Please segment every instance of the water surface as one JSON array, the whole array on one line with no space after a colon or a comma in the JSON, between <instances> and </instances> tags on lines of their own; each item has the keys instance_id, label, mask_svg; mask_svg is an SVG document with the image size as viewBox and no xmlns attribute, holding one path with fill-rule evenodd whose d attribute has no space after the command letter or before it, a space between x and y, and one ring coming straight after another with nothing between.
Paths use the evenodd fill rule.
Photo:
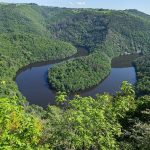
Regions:
<instances>
[{"instance_id":1,"label":"water surface","mask_svg":"<svg viewBox=\"0 0 150 150\"><path fill-rule=\"evenodd\" d=\"M16 82L22 94L26 97L30 104L35 104L40 106L45 107L49 104L54 105L55 103L55 97L56 93L54 90L50 89L48 82L48 69L52 67L55 63L60 63L60 59L59 61L54 61L38 63L33 64L26 67L19 71L16 77ZM136 80L136 75L134 67L132 65L132 60L133 60L138 57L136 56L138 55L129 55L125 56L121 56L114 59L113 58L112 64L112 68L110 73L108 77L102 82L90 89L79 92L78 93L82 96L90 96L95 97L96 94L101 93L108 92L112 94L115 94L120 88L120 86L123 81L127 81L132 84L135 84ZM86 50L82 48L80 51L81 53L76 55L75 57L88 55Z\"/></svg>"}]
</instances>

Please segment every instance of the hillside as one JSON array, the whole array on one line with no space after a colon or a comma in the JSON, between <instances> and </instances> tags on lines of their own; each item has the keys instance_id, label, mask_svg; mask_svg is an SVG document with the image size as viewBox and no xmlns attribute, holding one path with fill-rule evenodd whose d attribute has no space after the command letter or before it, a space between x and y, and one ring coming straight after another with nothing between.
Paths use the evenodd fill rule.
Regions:
<instances>
[{"instance_id":1,"label":"hillside","mask_svg":"<svg viewBox=\"0 0 150 150\"><path fill-rule=\"evenodd\" d=\"M127 150L144 149L148 150L150 148L149 143L149 130L150 126L149 121L150 88L149 67L150 35L150 16L136 10L128 10L120 11L100 9L74 9L39 6L35 4L0 4L0 149L28 149L57 150L61 149L66 150L84 149L101 150L109 149L113 150L120 149ZM18 70L27 65L36 62L61 59L74 55L77 51L76 46L80 46L84 47L89 51L89 55L68 61L60 63L51 68L48 73L49 77L49 82L55 90L59 91L56 97L57 106L48 106L46 110L39 106L28 104L28 100L20 93L14 79ZM91 97L80 97L78 94L72 101L68 101L67 92L82 90L92 87L102 81L109 73L111 66L111 59L126 52L135 53L142 52L143 56L134 62L138 80L135 89L129 84L124 81L119 92L114 96L108 94L98 95L95 99Z\"/></svg>"}]
</instances>

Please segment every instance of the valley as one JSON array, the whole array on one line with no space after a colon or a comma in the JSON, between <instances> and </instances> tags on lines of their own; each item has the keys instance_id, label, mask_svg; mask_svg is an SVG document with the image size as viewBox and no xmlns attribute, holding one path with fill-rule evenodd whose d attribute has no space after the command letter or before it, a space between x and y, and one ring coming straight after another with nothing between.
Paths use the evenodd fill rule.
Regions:
<instances>
[{"instance_id":1,"label":"valley","mask_svg":"<svg viewBox=\"0 0 150 150\"><path fill-rule=\"evenodd\" d=\"M138 150L149 150L150 131L150 17L149 15L134 9L117 10L82 8L65 8L42 6L33 3L27 4L14 4L0 3L0 149L16 149L23 150L27 149L36 150Z\"/></svg>"}]
</instances>

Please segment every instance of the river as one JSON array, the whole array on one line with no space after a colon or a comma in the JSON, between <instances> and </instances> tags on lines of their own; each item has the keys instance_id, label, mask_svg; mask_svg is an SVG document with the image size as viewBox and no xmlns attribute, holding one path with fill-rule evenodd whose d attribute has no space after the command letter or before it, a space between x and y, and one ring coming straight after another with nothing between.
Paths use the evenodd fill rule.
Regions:
<instances>
[{"instance_id":1,"label":"river","mask_svg":"<svg viewBox=\"0 0 150 150\"><path fill-rule=\"evenodd\" d=\"M52 67L53 67L54 64L61 62L68 59L63 59L65 60L53 61L45 62L32 64L23 68L22 69L18 71L16 78L16 82L21 93L26 97L30 104L35 104L44 107L46 107L48 104L55 105L55 97L56 93L54 90L50 89L48 82L48 69ZM135 53L134 55L130 55L120 56L112 60L112 67L109 76L104 80L100 83L98 85L86 90L78 92L81 96L90 96L94 97L99 93L109 92L111 94L115 94L120 88L122 81L127 81L132 84L136 84L136 75L134 67L132 65L132 61L139 56ZM73 59L75 57L84 56L88 54L88 52L83 48L79 48L79 53L74 56L69 58L69 59Z\"/></svg>"}]
</instances>

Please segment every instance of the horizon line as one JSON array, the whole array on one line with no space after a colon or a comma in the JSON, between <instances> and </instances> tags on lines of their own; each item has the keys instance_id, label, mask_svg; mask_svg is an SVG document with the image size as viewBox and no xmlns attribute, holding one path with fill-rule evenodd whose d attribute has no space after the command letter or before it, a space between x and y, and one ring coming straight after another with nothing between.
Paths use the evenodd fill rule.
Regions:
<instances>
[{"instance_id":1,"label":"horizon line","mask_svg":"<svg viewBox=\"0 0 150 150\"><path fill-rule=\"evenodd\" d=\"M95 7L73 7L59 6L47 5L43 5L36 3L26 3L20 2L22 3L8 2L0 2L0 4L8 5L13 4L28 5L35 5L43 7L47 7L60 8L75 9L98 9L109 10L120 11L131 10L135 10L140 12L145 13L145 14L150 16L150 14L148 13L135 8L130 8L122 9L118 9L104 8L100 7L102 8L98 7L94 8Z\"/></svg>"}]
</instances>

